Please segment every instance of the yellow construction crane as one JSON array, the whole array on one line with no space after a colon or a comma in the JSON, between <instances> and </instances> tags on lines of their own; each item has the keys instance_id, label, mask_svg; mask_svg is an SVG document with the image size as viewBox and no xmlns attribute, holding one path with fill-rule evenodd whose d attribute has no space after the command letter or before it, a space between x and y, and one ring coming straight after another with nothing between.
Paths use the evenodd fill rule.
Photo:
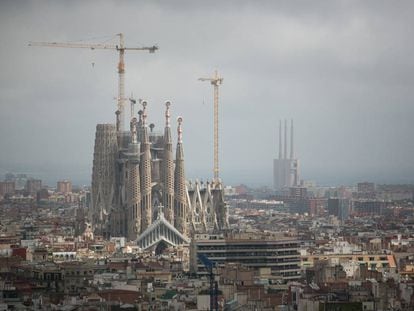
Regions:
<instances>
[{"instance_id":1,"label":"yellow construction crane","mask_svg":"<svg viewBox=\"0 0 414 311\"><path fill-rule=\"evenodd\" d=\"M216 70L213 77L205 78L199 78L200 81L210 81L214 88L214 170L213 168L214 176L214 183L216 186L219 182L219 139L218 135L219 129L218 107L219 103L219 87L223 82L223 78L219 76L217 70Z\"/></svg>"},{"instance_id":2,"label":"yellow construction crane","mask_svg":"<svg viewBox=\"0 0 414 311\"><path fill-rule=\"evenodd\" d=\"M118 74L119 78L118 85L118 109L120 112L120 129L124 131L125 107L125 81L125 68L124 55L126 50L146 50L150 52L150 53L154 53L158 48L157 46L143 47L125 47L124 42L124 37L122 33L117 34L119 37L119 44L81 43L70 43L48 42L29 42L29 46L53 47L70 48L79 48L98 49L115 50L119 52Z\"/></svg>"}]
</instances>

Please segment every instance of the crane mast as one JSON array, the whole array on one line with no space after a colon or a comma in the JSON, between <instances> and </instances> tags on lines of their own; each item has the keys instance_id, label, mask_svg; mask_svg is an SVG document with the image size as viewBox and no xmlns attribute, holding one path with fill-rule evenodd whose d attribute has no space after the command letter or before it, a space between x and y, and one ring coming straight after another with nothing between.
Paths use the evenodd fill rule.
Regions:
<instances>
[{"instance_id":1,"label":"crane mast","mask_svg":"<svg viewBox=\"0 0 414 311\"><path fill-rule=\"evenodd\" d=\"M125 63L124 59L126 50L133 50L137 51L142 50L146 50L150 52L150 53L154 53L158 48L157 46L141 47L125 47L124 42L124 37L122 33L116 34L119 38L119 44L108 44L90 43L92 44L84 43L75 43L53 42L29 42L29 46L53 47L70 48L86 48L94 50L96 49L115 50L119 52L119 60L117 68L118 70L118 109L120 113L120 131L125 130L125 104L126 100L125 95Z\"/></svg>"},{"instance_id":2,"label":"crane mast","mask_svg":"<svg viewBox=\"0 0 414 311\"><path fill-rule=\"evenodd\" d=\"M118 109L120 112L120 125L121 131L126 129L125 128L125 65L124 58L125 54L124 45L124 40L123 35L121 32L119 35L119 50L118 48L119 53L118 74L119 75L118 84Z\"/></svg>"},{"instance_id":3,"label":"crane mast","mask_svg":"<svg viewBox=\"0 0 414 311\"><path fill-rule=\"evenodd\" d=\"M205 78L199 78L200 81L209 81L213 85L214 93L214 164L213 173L214 178L213 181L216 186L219 182L219 110L219 85L221 85L223 81L223 78L219 76L217 70L216 70L213 77Z\"/></svg>"}]
</instances>

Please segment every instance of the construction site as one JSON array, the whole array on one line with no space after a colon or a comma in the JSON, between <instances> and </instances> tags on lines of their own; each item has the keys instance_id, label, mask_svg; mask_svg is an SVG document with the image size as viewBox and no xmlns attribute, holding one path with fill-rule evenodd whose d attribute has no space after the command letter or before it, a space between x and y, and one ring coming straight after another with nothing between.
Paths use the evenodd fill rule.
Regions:
<instances>
[{"instance_id":1,"label":"construction site","mask_svg":"<svg viewBox=\"0 0 414 311\"><path fill-rule=\"evenodd\" d=\"M183 120L180 116L177 120L177 139L175 160L173 154L170 108L174 106L169 100L165 104L165 114L164 135L159 135L152 131L154 124L149 124L148 115L151 105L144 100L125 97L125 52L146 51L153 54L158 50L158 46L131 47L125 45L124 36L121 32L118 36L119 42L115 44L40 42L30 42L29 46L38 47L71 48L114 51L118 53L118 85L117 108L114 114L114 124L98 124L96 128L92 175L91 202L88 213L88 222L95 234L108 238L120 235L132 241L139 241L141 246L156 248L158 244L174 246L189 243L189 238L198 233L213 233L220 232L228 227L228 214L223 192L223 186L219 176L219 112L219 87L223 80L216 71L212 77L198 79L210 82L213 87L214 123L213 135L214 143L213 178L205 183L186 181L183 142ZM130 104L130 113L128 117L126 107L128 100ZM135 105L140 106L135 114Z\"/></svg>"}]
</instances>

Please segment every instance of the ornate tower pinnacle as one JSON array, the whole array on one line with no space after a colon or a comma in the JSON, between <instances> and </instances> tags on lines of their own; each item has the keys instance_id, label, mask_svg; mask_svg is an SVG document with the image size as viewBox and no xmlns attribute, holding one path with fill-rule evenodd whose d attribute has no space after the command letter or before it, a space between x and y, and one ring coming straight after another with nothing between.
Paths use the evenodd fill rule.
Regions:
<instances>
[{"instance_id":1,"label":"ornate tower pinnacle","mask_svg":"<svg viewBox=\"0 0 414 311\"><path fill-rule=\"evenodd\" d=\"M164 152L162 164L162 172L163 194L163 202L165 218L167 219L167 221L173 224L174 220L174 166L173 153L171 133L170 124L170 111L171 101L165 102L166 108L165 114L166 120L164 135Z\"/></svg>"},{"instance_id":2,"label":"ornate tower pinnacle","mask_svg":"<svg viewBox=\"0 0 414 311\"><path fill-rule=\"evenodd\" d=\"M187 200L187 194L185 181L184 160L184 156L182 142L182 116L177 118L178 125L177 129L178 135L178 141L176 151L176 162L174 178L174 224L176 229L186 236L187 233L187 211L188 207Z\"/></svg>"},{"instance_id":3,"label":"ornate tower pinnacle","mask_svg":"<svg viewBox=\"0 0 414 311\"><path fill-rule=\"evenodd\" d=\"M138 122L137 126L138 130L138 141L141 142L142 140L142 110L139 110L138 113Z\"/></svg>"},{"instance_id":4,"label":"ornate tower pinnacle","mask_svg":"<svg viewBox=\"0 0 414 311\"><path fill-rule=\"evenodd\" d=\"M141 222L141 231L143 231L151 224L152 216L152 210L151 181L151 160L150 145L148 133L148 129L146 123L147 114L146 111L147 101L142 101L143 110L142 111L142 121L141 154L140 165L141 197L141 213L142 217Z\"/></svg>"},{"instance_id":5,"label":"ornate tower pinnacle","mask_svg":"<svg viewBox=\"0 0 414 311\"><path fill-rule=\"evenodd\" d=\"M147 114L146 109L147 105L147 101L142 101L142 105L143 107L141 116L142 118L142 126L145 127L148 125L146 124Z\"/></svg>"},{"instance_id":6,"label":"ornate tower pinnacle","mask_svg":"<svg viewBox=\"0 0 414 311\"><path fill-rule=\"evenodd\" d=\"M170 127L170 109L171 103L170 101L166 101L165 103L166 107L165 118L166 116L166 125L164 126L169 127Z\"/></svg>"},{"instance_id":7,"label":"ornate tower pinnacle","mask_svg":"<svg viewBox=\"0 0 414 311\"><path fill-rule=\"evenodd\" d=\"M137 120L134 116L131 120L130 124L131 136L131 141L133 144L137 144L138 140L137 137Z\"/></svg>"},{"instance_id":8,"label":"ornate tower pinnacle","mask_svg":"<svg viewBox=\"0 0 414 311\"><path fill-rule=\"evenodd\" d=\"M183 120L182 117L178 117L177 119L178 125L177 129L178 137L178 143L182 143L182 125L181 125Z\"/></svg>"}]
</instances>

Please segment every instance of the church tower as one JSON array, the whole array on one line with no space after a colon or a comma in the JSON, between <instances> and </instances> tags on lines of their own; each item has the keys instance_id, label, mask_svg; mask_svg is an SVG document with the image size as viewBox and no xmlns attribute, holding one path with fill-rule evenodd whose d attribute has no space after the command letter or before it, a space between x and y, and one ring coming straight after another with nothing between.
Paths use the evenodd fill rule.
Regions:
<instances>
[{"instance_id":1,"label":"church tower","mask_svg":"<svg viewBox=\"0 0 414 311\"><path fill-rule=\"evenodd\" d=\"M131 142L128 149L128 160L127 164L128 168L128 177L127 200L127 219L126 219L128 227L127 231L128 233L128 238L131 240L135 240L141 231L141 202L140 183L139 160L140 154L140 150L137 137L137 120L134 116L131 121L130 125L131 129Z\"/></svg>"},{"instance_id":2,"label":"church tower","mask_svg":"<svg viewBox=\"0 0 414 311\"><path fill-rule=\"evenodd\" d=\"M174 176L174 225L177 230L184 235L187 235L187 193L185 176L184 163L184 156L182 142L182 117L178 117L178 129L177 127L178 134L178 138L176 152L176 162Z\"/></svg>"},{"instance_id":3,"label":"church tower","mask_svg":"<svg viewBox=\"0 0 414 311\"><path fill-rule=\"evenodd\" d=\"M109 215L114 206L114 201L116 184L115 171L116 170L115 163L117 155L117 134L115 125L111 124L98 124L96 127L96 132L93 158L92 181L92 191L91 206L89 218L92 224L92 230L96 233L100 235L108 236L109 224Z\"/></svg>"},{"instance_id":4,"label":"church tower","mask_svg":"<svg viewBox=\"0 0 414 311\"><path fill-rule=\"evenodd\" d=\"M143 108L141 117L142 119L142 136L141 147L140 170L141 196L141 232L145 230L152 222L152 215L151 176L151 157L150 144L147 125L146 121L147 115L146 111L147 101L142 101Z\"/></svg>"},{"instance_id":5,"label":"church tower","mask_svg":"<svg viewBox=\"0 0 414 311\"><path fill-rule=\"evenodd\" d=\"M164 214L167 221L174 224L174 166L173 153L171 133L170 122L170 106L171 104L168 100L165 104L166 108L165 116L166 120L164 134L164 145L162 167L163 198Z\"/></svg>"}]
</instances>

